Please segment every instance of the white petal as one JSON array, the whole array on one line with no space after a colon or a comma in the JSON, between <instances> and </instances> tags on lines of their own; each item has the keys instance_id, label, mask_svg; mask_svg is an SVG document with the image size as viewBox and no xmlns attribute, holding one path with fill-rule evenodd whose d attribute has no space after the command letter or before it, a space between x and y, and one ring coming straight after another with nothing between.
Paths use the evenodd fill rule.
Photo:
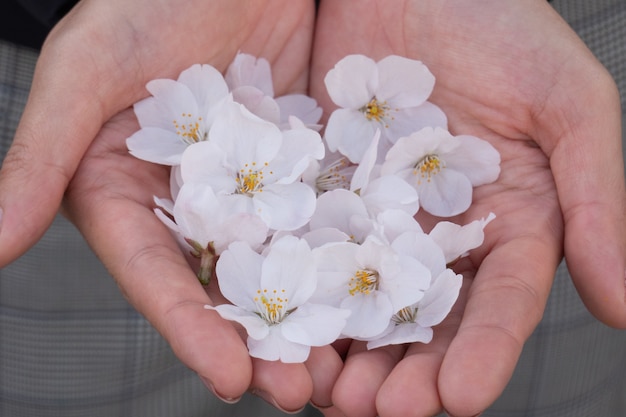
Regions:
<instances>
[{"instance_id":1,"label":"white petal","mask_svg":"<svg viewBox=\"0 0 626 417\"><path fill-rule=\"evenodd\" d=\"M264 58L258 58L252 55L244 53L238 53L226 71L225 78L228 85L231 89L243 86L252 86L258 88L266 95L272 97L274 96L271 68L269 62Z\"/></svg>"},{"instance_id":2,"label":"white petal","mask_svg":"<svg viewBox=\"0 0 626 417\"><path fill-rule=\"evenodd\" d=\"M379 286L379 291L383 291L387 294L395 312L407 306L413 304L421 299L425 290L429 287L431 280L431 274L427 267L415 259L409 256L399 255L396 262L400 269L395 273L388 273L386 264L382 264L380 273L381 275Z\"/></svg>"},{"instance_id":3,"label":"white petal","mask_svg":"<svg viewBox=\"0 0 626 417\"><path fill-rule=\"evenodd\" d=\"M457 171L462 172L468 177L473 186L477 186L493 182L496 180L500 172L500 156L497 150L487 141L468 135L464 135L455 137L460 141L460 145L453 154L449 154L445 156L445 160L448 167Z\"/></svg>"},{"instance_id":4,"label":"white petal","mask_svg":"<svg viewBox=\"0 0 626 417\"><path fill-rule=\"evenodd\" d=\"M414 323L397 324L392 332L380 338L374 340L368 341L367 346L368 349L372 349L393 344L415 343L417 342L428 343L432 340L433 334L433 330L429 327L426 328Z\"/></svg>"},{"instance_id":5,"label":"white petal","mask_svg":"<svg viewBox=\"0 0 626 417\"><path fill-rule=\"evenodd\" d=\"M377 98L382 101L388 101L391 106L401 108L417 106L425 101L430 95L434 87L435 82L435 78L424 64L418 61L395 55L390 55L378 62L379 84L376 94Z\"/></svg>"},{"instance_id":6,"label":"white petal","mask_svg":"<svg viewBox=\"0 0 626 417\"><path fill-rule=\"evenodd\" d=\"M389 127L384 130L385 135L394 144L399 138L410 135L415 132L427 127L436 127L447 128L447 118L444 112L437 106L429 102L425 102L416 107L403 108L393 113L395 119L389 123Z\"/></svg>"},{"instance_id":7,"label":"white petal","mask_svg":"<svg viewBox=\"0 0 626 417\"><path fill-rule=\"evenodd\" d=\"M197 102L200 113L203 116L208 113L210 107L214 105L228 95L228 87L221 73L216 69L210 65L204 64L196 64L180 73L180 75L177 81L187 86L194 95Z\"/></svg>"},{"instance_id":8,"label":"white petal","mask_svg":"<svg viewBox=\"0 0 626 417\"><path fill-rule=\"evenodd\" d=\"M188 146L174 132L155 127L144 127L126 139L126 145L132 155L140 159L154 163L166 165L179 165L181 160L181 156Z\"/></svg>"},{"instance_id":9,"label":"white petal","mask_svg":"<svg viewBox=\"0 0 626 417\"><path fill-rule=\"evenodd\" d=\"M300 179L305 170L310 166L311 160L320 160L324 157L325 149L321 137L318 132L307 128L298 128L282 131L283 138L281 147L279 153L272 163L271 166L273 173L279 183L288 184Z\"/></svg>"},{"instance_id":10,"label":"white petal","mask_svg":"<svg viewBox=\"0 0 626 417\"><path fill-rule=\"evenodd\" d=\"M313 253L316 258L318 279L316 292L310 301L317 303L322 303L333 306L338 307L343 299L349 296L349 282L359 268L356 262L355 257L359 250L359 245L349 242L343 242L341 243L333 243L314 249Z\"/></svg>"},{"instance_id":11,"label":"white petal","mask_svg":"<svg viewBox=\"0 0 626 417\"><path fill-rule=\"evenodd\" d=\"M345 233L351 234L350 225L350 221L354 216L369 217L365 205L359 196L352 192L342 189L338 189L327 192L318 197L315 211L310 220L310 226L312 230L325 227L331 227L336 228Z\"/></svg>"},{"instance_id":12,"label":"white petal","mask_svg":"<svg viewBox=\"0 0 626 417\"><path fill-rule=\"evenodd\" d=\"M328 93L332 101L340 107L347 108L358 109L368 103L373 97L378 86L378 68L375 62L371 59L363 55L348 55L338 62L333 69L328 72L324 80Z\"/></svg>"},{"instance_id":13,"label":"white petal","mask_svg":"<svg viewBox=\"0 0 626 417\"><path fill-rule=\"evenodd\" d=\"M346 323L346 319L351 313L347 310L343 310L321 304L312 304L308 303L301 306L287 317L281 324L283 335L289 340L298 343L310 346L321 346L329 344L335 341L340 335Z\"/></svg>"},{"instance_id":14,"label":"white petal","mask_svg":"<svg viewBox=\"0 0 626 417\"><path fill-rule=\"evenodd\" d=\"M330 150L334 152L337 151L344 155L353 163L359 163L371 143L376 131L380 126L377 122L368 121L361 111L346 109L336 109L330 116L325 129L325 140Z\"/></svg>"},{"instance_id":15,"label":"white petal","mask_svg":"<svg viewBox=\"0 0 626 417\"><path fill-rule=\"evenodd\" d=\"M257 213L266 223L271 229L288 231L297 229L306 224L310 219L315 209L316 201L315 192L307 185L303 183L297 182L290 184L272 184L263 188L262 192L257 192L254 196L253 201Z\"/></svg>"},{"instance_id":16,"label":"white petal","mask_svg":"<svg viewBox=\"0 0 626 417\"><path fill-rule=\"evenodd\" d=\"M232 91L233 98L235 102L242 104L251 112L257 116L265 120L277 125L280 123L280 108L273 98L264 94L261 90L251 86L241 86Z\"/></svg>"},{"instance_id":17,"label":"white petal","mask_svg":"<svg viewBox=\"0 0 626 417\"><path fill-rule=\"evenodd\" d=\"M225 320L234 321L242 325L246 330L249 336L255 339L264 339L269 333L269 328L265 321L256 314L234 305L227 304L224 304L213 307L206 304L205 309L214 310Z\"/></svg>"},{"instance_id":18,"label":"white petal","mask_svg":"<svg viewBox=\"0 0 626 417\"><path fill-rule=\"evenodd\" d=\"M371 338L381 333L386 329L393 314L393 307L387 295L379 291L375 291L367 295L361 294L345 297L339 308L350 310L351 314L348 318L343 333L346 336L358 339L361 338Z\"/></svg>"},{"instance_id":19,"label":"white petal","mask_svg":"<svg viewBox=\"0 0 626 417\"><path fill-rule=\"evenodd\" d=\"M280 109L281 119L281 123L287 123L290 116L295 116L305 124L308 125L315 125L320 121L323 111L321 107L319 107L316 100L305 95L299 94L292 94L279 97L275 99Z\"/></svg>"},{"instance_id":20,"label":"white petal","mask_svg":"<svg viewBox=\"0 0 626 417\"><path fill-rule=\"evenodd\" d=\"M306 240L310 247L315 248L319 247L328 243L344 242L348 242L350 240L350 236L336 228L329 227L325 227L312 230L302 235L302 239Z\"/></svg>"},{"instance_id":21,"label":"white petal","mask_svg":"<svg viewBox=\"0 0 626 417\"><path fill-rule=\"evenodd\" d=\"M419 208L419 200L417 190L398 176L388 175L376 179L372 181L361 195L369 213L374 216L387 210L394 209L402 210L411 215L415 215Z\"/></svg>"},{"instance_id":22,"label":"white petal","mask_svg":"<svg viewBox=\"0 0 626 417\"><path fill-rule=\"evenodd\" d=\"M292 342L284 338L280 326L274 326L270 329L270 333L266 338L259 340L248 338L247 344L250 356L270 361L274 361L279 360L284 363L302 363L307 359L310 351L310 346L300 344Z\"/></svg>"},{"instance_id":23,"label":"white petal","mask_svg":"<svg viewBox=\"0 0 626 417\"><path fill-rule=\"evenodd\" d=\"M227 194L233 193L237 187L232 167L229 167L226 162L227 154L211 140L202 142L196 143L188 147L181 158L181 176L184 182L202 182L207 184L213 188L216 194L226 193Z\"/></svg>"},{"instance_id":24,"label":"white petal","mask_svg":"<svg viewBox=\"0 0 626 417\"><path fill-rule=\"evenodd\" d=\"M422 181L417 190L419 195L421 207L426 211L436 216L445 217L453 216L462 213L468 209L472 200L472 185L466 176L449 168L443 168L441 172L431 176L430 181Z\"/></svg>"},{"instance_id":25,"label":"white petal","mask_svg":"<svg viewBox=\"0 0 626 417\"><path fill-rule=\"evenodd\" d=\"M350 191L364 191L367 187L370 181L370 177L378 156L377 154L380 137L380 130L376 129L375 133L371 141L353 175L350 185Z\"/></svg>"},{"instance_id":26,"label":"white petal","mask_svg":"<svg viewBox=\"0 0 626 417\"><path fill-rule=\"evenodd\" d=\"M235 242L230 245L229 249L223 252L217 261L216 270L220 289L223 295L234 304L243 308L249 311L256 311L256 305L253 300L256 295L256 291L260 289L260 283L263 260L262 256L252 250L246 243L240 242Z\"/></svg>"},{"instance_id":27,"label":"white petal","mask_svg":"<svg viewBox=\"0 0 626 417\"><path fill-rule=\"evenodd\" d=\"M483 225L481 221L477 220L463 226L446 221L438 222L429 234L443 250L447 264L466 254L470 250L479 246L483 243L484 237Z\"/></svg>"},{"instance_id":28,"label":"white petal","mask_svg":"<svg viewBox=\"0 0 626 417\"><path fill-rule=\"evenodd\" d=\"M304 304L313 294L316 288L317 280L315 259L306 241L293 236L285 236L271 244L262 267L261 287L270 290L284 291L284 295L278 296L289 298L288 305L290 309Z\"/></svg>"},{"instance_id":29,"label":"white petal","mask_svg":"<svg viewBox=\"0 0 626 417\"><path fill-rule=\"evenodd\" d=\"M393 241L391 245L396 252L414 258L427 268L430 271L432 280L445 270L447 262L442 249L432 237L420 231L407 231L397 236Z\"/></svg>"},{"instance_id":30,"label":"white petal","mask_svg":"<svg viewBox=\"0 0 626 417\"><path fill-rule=\"evenodd\" d=\"M462 285L462 275L456 274L451 269L445 269L434 281L431 287L425 292L424 296L418 303L417 321L421 326L430 327L437 325L447 316L457 299Z\"/></svg>"}]
</instances>

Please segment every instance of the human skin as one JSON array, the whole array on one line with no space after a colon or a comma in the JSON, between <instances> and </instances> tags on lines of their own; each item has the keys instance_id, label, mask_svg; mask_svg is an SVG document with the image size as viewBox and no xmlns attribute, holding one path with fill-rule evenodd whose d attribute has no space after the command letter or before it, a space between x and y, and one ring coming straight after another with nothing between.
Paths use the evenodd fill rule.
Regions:
<instances>
[{"instance_id":1,"label":"human skin","mask_svg":"<svg viewBox=\"0 0 626 417\"><path fill-rule=\"evenodd\" d=\"M499 396L512 374L524 343L542 317L558 262L565 255L572 278L586 306L600 320L614 327L626 328L625 275L626 198L621 143L621 114L619 98L614 81L572 30L546 1L450 0L410 0L394 2L393 7L383 0L324 1L318 15L311 72L310 92L329 113L334 107L322 84L325 73L346 54L360 53L378 60L392 53L423 61L437 78L432 100L447 113L452 134L471 134L488 140L502 154L501 175L495 183L476 188L472 208L453 220L461 224L495 213L497 218L485 228L486 242L455 268L465 279L461 298L450 317L436 329L433 343L366 351L358 342L348 347L345 365L331 393L334 406L325 410L326 416L430 416L444 409L452 416L473 416L483 411Z\"/></svg>"},{"instance_id":2,"label":"human skin","mask_svg":"<svg viewBox=\"0 0 626 417\"><path fill-rule=\"evenodd\" d=\"M154 217L152 197L167 195L167 169L136 160L127 153L124 140L139 127L128 106L147 95L144 83L155 78L174 78L192 63L207 62L223 71L238 50L265 57L272 63L277 94L306 91L313 22L313 2L288 0L258 1L84 1L55 29L41 53L30 98L13 145L0 173L0 206L4 212L0 234L0 265L5 265L29 248L45 231L65 194L65 213L76 224L129 299L167 339L180 359L198 374L223 399L233 401L249 389L285 411L297 410L310 399L319 406L336 405L325 410L326 415L382 416L431 415L443 408L454 415L473 415L483 410L498 396L511 375L525 341L541 318L557 263L565 249L573 279L589 310L609 325L625 328L624 275L626 197L621 156L619 99L613 81L567 25L542 1L504 2L481 0L466 4L462 0L398 1L392 10L384 0L323 0L318 14L310 90L328 112L333 108L323 89L322 76L346 53L365 53L376 60L393 53L423 60L438 79L432 100L449 115L451 132L473 134L490 141L502 154L502 175L496 183L477 189L472 210L456 219L461 224L495 211L497 217L486 229L487 242L456 268L466 277L462 297L449 319L437 329L433 343L364 351L361 344L350 345L344 366L333 348L314 349L307 364L286 365L250 359L237 329L201 306L221 299L214 287L204 293L168 230Z\"/></svg>"}]
</instances>

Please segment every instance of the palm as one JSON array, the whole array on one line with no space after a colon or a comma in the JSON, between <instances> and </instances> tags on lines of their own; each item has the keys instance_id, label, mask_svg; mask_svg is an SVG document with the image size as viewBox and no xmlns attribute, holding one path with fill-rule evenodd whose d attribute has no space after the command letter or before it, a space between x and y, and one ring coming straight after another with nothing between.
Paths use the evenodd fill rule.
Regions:
<instances>
[{"instance_id":1,"label":"palm","mask_svg":"<svg viewBox=\"0 0 626 417\"><path fill-rule=\"evenodd\" d=\"M574 87L574 83L600 69L598 65L547 3L483 1L479 3L452 0L440 2L404 1L390 9L384 1L371 0L359 2L324 2L320 8L312 63L311 92L328 111L333 108L323 86L323 75L346 54L361 53L376 59L395 54L421 60L431 69L437 80L432 100L447 113L451 132L472 134L490 141L502 155L502 174L496 183L476 189L472 208L455 221L465 223L494 212L498 217L486 230L486 244L456 269L466 277L466 287L455 313L439 328L434 341L428 346L411 345L406 351L396 347L380 352L363 352L360 344L351 346L344 370L333 391L334 403L347 415L394 415L423 415L435 414L441 407L465 415L479 412L495 399L509 379L524 342L541 318L556 267L561 255L563 229L561 207L572 195L563 178L566 171L562 154L569 151L556 140L578 127L571 124L579 110L571 99L590 100L597 90ZM597 115L614 110L603 101ZM572 114L563 114L562 105L567 105ZM354 384L368 377L372 384Z\"/></svg>"},{"instance_id":2,"label":"palm","mask_svg":"<svg viewBox=\"0 0 626 417\"><path fill-rule=\"evenodd\" d=\"M107 115L117 113L101 129L87 150L66 193L65 206L68 214L97 252L134 306L146 316L170 343L178 356L189 366L210 382L219 394L228 398L236 398L250 387L271 394L279 406L288 410L299 409L311 398L312 381L304 365L271 364L250 360L245 345L234 327L212 312L203 309L203 305L220 300L219 292L213 288L204 292L172 237L152 212L153 196L168 197L169 169L138 160L129 155L124 140L139 128L132 111L123 109L146 94L145 83L152 78L176 78L179 72L195 62L209 62L222 71L239 50L268 59L272 65L276 93L305 92L313 22L313 6L309 2L278 1L235 5L230 2L177 2L177 11L158 4L151 15L144 15L145 21L133 21L128 29L138 41L136 45L115 48L109 60L103 61L100 73L112 78L106 88L115 89L117 93L106 92L107 101L101 105ZM81 54L91 55L94 48L90 45ZM120 62L123 69L109 67ZM219 20L211 21L210 16L219 16ZM224 25L219 28L210 25Z\"/></svg>"}]
</instances>

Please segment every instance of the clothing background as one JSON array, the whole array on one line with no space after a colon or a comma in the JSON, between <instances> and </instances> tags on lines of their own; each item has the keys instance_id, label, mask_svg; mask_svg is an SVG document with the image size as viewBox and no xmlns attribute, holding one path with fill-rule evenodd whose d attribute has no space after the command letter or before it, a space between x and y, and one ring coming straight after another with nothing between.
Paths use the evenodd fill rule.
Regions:
<instances>
[{"instance_id":1,"label":"clothing background","mask_svg":"<svg viewBox=\"0 0 626 417\"><path fill-rule=\"evenodd\" d=\"M40 242L23 257L0 271L0 417L135 417L278 416L283 414L253 396L246 396L237 405L227 405L212 396L195 375L178 361L162 338L124 299L113 281L71 224L59 216ZM620 417L626 414L626 332L608 328L595 320L581 303L571 283L565 265L560 265L543 320L526 344L513 378L502 395L484 415L491 417ZM555 0L551 3L568 21L615 77L622 96L623 109L626 92L626 0ZM27 96L38 51L0 40L0 161L9 148ZM307 407L300 416L319 416L317 411ZM32 0L2 0L21 7ZM0 17L0 36L9 30Z\"/></svg>"}]
</instances>

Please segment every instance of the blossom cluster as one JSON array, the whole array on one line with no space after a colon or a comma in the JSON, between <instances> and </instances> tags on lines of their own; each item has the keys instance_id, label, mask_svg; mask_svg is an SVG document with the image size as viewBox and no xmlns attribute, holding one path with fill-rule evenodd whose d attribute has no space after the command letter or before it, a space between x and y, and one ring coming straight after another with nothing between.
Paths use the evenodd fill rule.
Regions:
<instances>
[{"instance_id":1,"label":"blossom cluster","mask_svg":"<svg viewBox=\"0 0 626 417\"><path fill-rule=\"evenodd\" d=\"M426 233L415 218L419 209L443 218L463 213L471 205L473 188L496 180L499 174L500 155L488 142L470 135L453 136L447 129L447 117L439 107L428 101L436 79L423 63L394 55L377 62L363 55L349 55L337 63L324 78L328 93L337 108L321 126L322 110L313 98L300 94L275 97L270 65L265 59L239 53L224 75L210 65L194 65L181 73L177 80L157 79L146 84L151 95L133 106L141 128L127 139L127 147L134 157L171 167L170 196L155 196L155 214L170 228L184 250L197 260L197 276L205 286L213 278L230 304L205 307L246 328L250 355L261 359L301 362L307 359L311 347L327 345L341 337L365 341L369 349L396 343L431 342L434 327L448 315L459 294L463 277L452 270L453 263L483 243L485 226L495 217L492 213L463 226L442 220Z\"/></svg>"}]
</instances>

